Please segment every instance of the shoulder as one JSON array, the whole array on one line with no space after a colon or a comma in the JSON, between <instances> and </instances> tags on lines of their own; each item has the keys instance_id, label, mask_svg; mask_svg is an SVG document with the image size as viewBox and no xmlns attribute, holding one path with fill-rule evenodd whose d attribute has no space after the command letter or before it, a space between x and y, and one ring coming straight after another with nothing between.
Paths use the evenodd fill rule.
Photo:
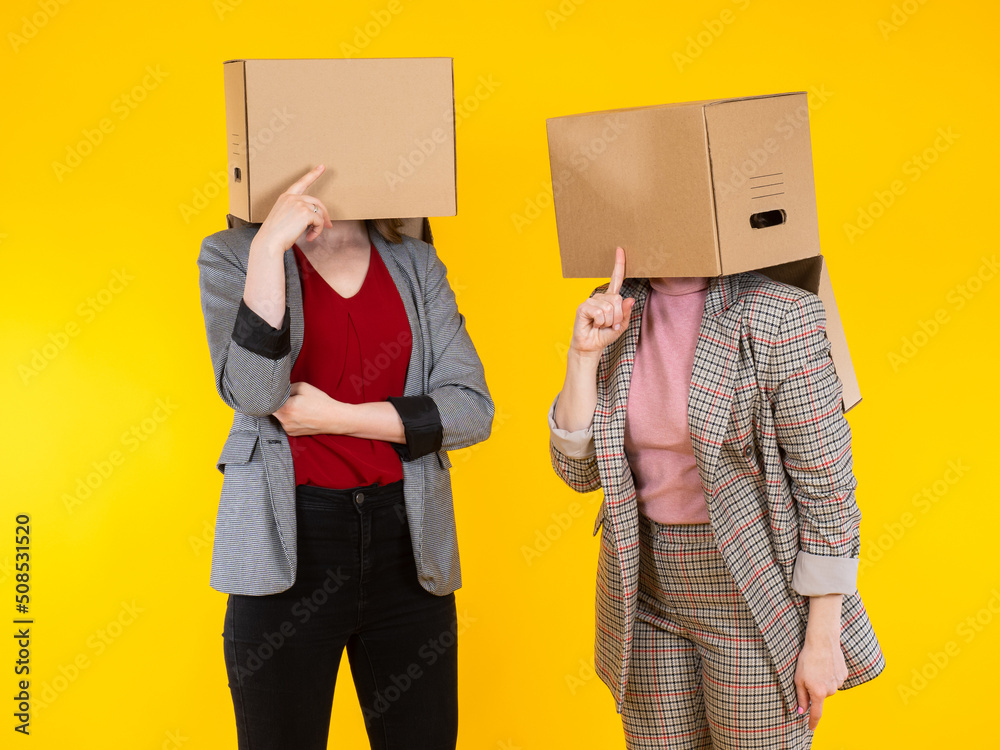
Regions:
<instances>
[{"instance_id":1,"label":"shoulder","mask_svg":"<svg viewBox=\"0 0 1000 750\"><path fill-rule=\"evenodd\" d=\"M751 271L734 275L738 285L738 298L743 302L743 315L749 322L765 328L774 329L781 327L786 321L799 319L820 321L826 319L821 299L815 294L799 287L772 279L757 271Z\"/></svg>"},{"instance_id":2,"label":"shoulder","mask_svg":"<svg viewBox=\"0 0 1000 750\"><path fill-rule=\"evenodd\" d=\"M231 260L235 259L241 267L245 268L249 257L249 248L259 228L259 225L246 225L220 231L207 236L202 240L199 261L210 256L224 256Z\"/></svg>"},{"instance_id":3,"label":"shoulder","mask_svg":"<svg viewBox=\"0 0 1000 750\"><path fill-rule=\"evenodd\" d=\"M412 279L423 279L436 272L441 273L444 269L434 246L419 239L408 235L403 235L400 243L390 243L379 237L376 244L382 244L389 254Z\"/></svg>"}]
</instances>

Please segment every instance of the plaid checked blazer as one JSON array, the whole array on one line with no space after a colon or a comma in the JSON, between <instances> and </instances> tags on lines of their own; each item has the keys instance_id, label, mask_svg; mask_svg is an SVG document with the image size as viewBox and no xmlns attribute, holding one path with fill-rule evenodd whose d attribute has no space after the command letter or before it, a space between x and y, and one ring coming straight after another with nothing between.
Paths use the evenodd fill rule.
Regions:
<instances>
[{"instance_id":1,"label":"plaid checked blazer","mask_svg":"<svg viewBox=\"0 0 1000 750\"><path fill-rule=\"evenodd\" d=\"M241 224L203 239L198 259L202 305L217 391L235 412L232 426L216 466L224 475L215 528L210 585L220 592L263 596L292 587L297 570L295 481L293 459L287 434L273 414L290 395L290 372L302 346L304 326L301 285L296 261L291 251L284 254L288 328L290 332L290 351L255 352L234 341L234 330L242 300L250 245L260 225ZM458 308L443 265L432 245L405 235L401 244L389 244L373 229L369 234L401 296L411 328L412 340L403 398L428 395L435 403L442 428L440 448L407 459L403 448L403 493L420 585L436 595L445 595L460 587L461 579L450 477L448 452L485 440L490 434L494 409L479 358Z\"/></svg>"},{"instance_id":2,"label":"plaid checked blazer","mask_svg":"<svg viewBox=\"0 0 1000 750\"><path fill-rule=\"evenodd\" d=\"M689 393L689 430L711 521L721 553L765 641L790 711L797 705L793 674L806 629L809 600L791 587L798 551L824 556L858 557L860 512L855 502L850 429L842 411L841 386L830 357L823 305L816 295L751 272L711 279L699 332ZM614 695L619 713L628 673L639 576L638 510L634 482L624 448L624 427L629 386L649 281L626 278L619 294L636 299L626 332L603 352L597 372L598 400L592 424L596 455L586 458L569 458L549 442L553 469L572 488L583 493L603 487L605 496L594 529L595 536L603 525L597 572L595 667ZM857 591L843 598L841 640L849 672L844 689L871 679L884 669L884 657Z\"/></svg>"}]
</instances>

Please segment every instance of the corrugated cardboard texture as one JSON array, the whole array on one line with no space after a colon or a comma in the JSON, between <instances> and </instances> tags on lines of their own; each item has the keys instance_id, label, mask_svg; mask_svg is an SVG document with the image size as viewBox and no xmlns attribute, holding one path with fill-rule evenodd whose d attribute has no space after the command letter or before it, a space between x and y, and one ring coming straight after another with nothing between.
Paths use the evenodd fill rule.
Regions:
<instances>
[{"instance_id":1,"label":"corrugated cardboard texture","mask_svg":"<svg viewBox=\"0 0 1000 750\"><path fill-rule=\"evenodd\" d=\"M714 103L704 108L712 167L722 274L732 274L819 254L820 250L808 117L800 117L808 111L806 94L794 94ZM768 211L784 212L784 223L757 229L751 226L751 216Z\"/></svg>"},{"instance_id":2,"label":"corrugated cardboard texture","mask_svg":"<svg viewBox=\"0 0 1000 750\"><path fill-rule=\"evenodd\" d=\"M819 254L806 94L796 93L737 99L713 100L598 112L548 119L547 125L555 210L563 274L566 278L606 278L612 269L616 245L626 248L629 276L708 276L740 272ZM783 223L754 229L751 215L783 211Z\"/></svg>"},{"instance_id":3,"label":"corrugated cardboard texture","mask_svg":"<svg viewBox=\"0 0 1000 750\"><path fill-rule=\"evenodd\" d=\"M449 57L382 59L235 60L226 63L227 122L230 135L230 213L252 222L263 221L278 196L293 182L319 162L328 168L309 191L325 203L333 219L379 218L454 215L456 211L454 116L452 61ZM243 86L244 123L240 124L238 97ZM235 168L245 165L237 183Z\"/></svg>"},{"instance_id":4,"label":"corrugated cardboard texture","mask_svg":"<svg viewBox=\"0 0 1000 750\"><path fill-rule=\"evenodd\" d=\"M700 109L695 107L652 107L549 119L547 123L550 158L563 277L607 277L614 263L614 248L620 244L627 249L629 276L667 275L655 271L662 266L679 269L674 275L713 276L719 273L705 126Z\"/></svg>"},{"instance_id":5,"label":"corrugated cardboard texture","mask_svg":"<svg viewBox=\"0 0 1000 750\"><path fill-rule=\"evenodd\" d=\"M861 402L861 394L825 260L821 255L811 258L762 269L761 273L775 280L795 286L817 294L823 303L826 314L827 336L831 343L831 353L837 373L843 385L843 400L845 412Z\"/></svg>"}]
</instances>

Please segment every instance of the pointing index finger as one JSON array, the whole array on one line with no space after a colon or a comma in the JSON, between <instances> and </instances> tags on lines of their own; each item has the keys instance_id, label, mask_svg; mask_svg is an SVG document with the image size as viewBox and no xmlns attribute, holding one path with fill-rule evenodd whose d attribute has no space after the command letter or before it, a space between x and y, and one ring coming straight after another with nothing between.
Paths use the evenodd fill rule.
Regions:
<instances>
[{"instance_id":1,"label":"pointing index finger","mask_svg":"<svg viewBox=\"0 0 1000 750\"><path fill-rule=\"evenodd\" d=\"M301 177L288 188L287 193L303 195L311 185L321 175L325 168L324 164L320 164Z\"/></svg>"},{"instance_id":2,"label":"pointing index finger","mask_svg":"<svg viewBox=\"0 0 1000 750\"><path fill-rule=\"evenodd\" d=\"M625 276L625 252L623 248L617 246L615 257L615 263L608 287L608 294L618 294Z\"/></svg>"}]
</instances>

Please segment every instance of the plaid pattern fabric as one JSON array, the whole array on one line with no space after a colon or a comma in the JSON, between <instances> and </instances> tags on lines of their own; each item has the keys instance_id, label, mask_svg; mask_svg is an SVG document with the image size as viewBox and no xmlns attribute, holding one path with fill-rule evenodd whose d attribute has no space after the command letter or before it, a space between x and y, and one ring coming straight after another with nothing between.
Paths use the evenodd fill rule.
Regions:
<instances>
[{"instance_id":1,"label":"plaid pattern fabric","mask_svg":"<svg viewBox=\"0 0 1000 750\"><path fill-rule=\"evenodd\" d=\"M722 555L751 612L774 665L789 709L795 709L794 670L806 627L809 600L791 587L798 550L820 556L857 557L861 546L850 445L850 428L842 412L841 386L830 357L822 302L811 293L750 272L712 279L706 300L689 391L689 427L712 525ZM635 298L628 330L603 352L597 375L598 398L593 426L596 455L588 459L571 459L550 445L552 466L571 488L583 492L603 487L605 495L597 522L603 524L597 574L595 668L614 694L619 711L627 679L636 618L639 575L638 513L634 483L624 448L625 413L643 306L650 285L646 279L625 279L620 295ZM884 658L858 592L843 597L842 642L849 672L844 689L871 679L884 669Z\"/></svg>"},{"instance_id":2,"label":"plaid pattern fabric","mask_svg":"<svg viewBox=\"0 0 1000 750\"><path fill-rule=\"evenodd\" d=\"M286 299L290 314L290 350L273 359L242 346L232 337L244 288L250 246L259 226L241 225L204 238L198 259L202 307L217 389L221 397L235 411L233 425L217 463L224 476L215 529L210 585L220 592L248 595L266 595L286 590L294 584L297 564L294 467L288 437L273 413L289 397L291 368L302 347L304 326L300 279L293 253L284 254ZM481 363L447 280L445 267L432 246L408 236L399 244L387 244L376 231L369 234L399 292L411 325L412 343L403 396L430 396L439 411L443 435L441 449L403 463L404 497L420 585L437 595L447 595L462 586L447 452L485 440L490 434L494 410Z\"/></svg>"},{"instance_id":3,"label":"plaid pattern fabric","mask_svg":"<svg viewBox=\"0 0 1000 750\"><path fill-rule=\"evenodd\" d=\"M711 524L661 525L640 515L640 569L637 618L634 630L630 671L621 714L628 748L638 750L669 747L753 750L802 750L812 744L807 715L790 714L761 634L717 547Z\"/></svg>"}]
</instances>

